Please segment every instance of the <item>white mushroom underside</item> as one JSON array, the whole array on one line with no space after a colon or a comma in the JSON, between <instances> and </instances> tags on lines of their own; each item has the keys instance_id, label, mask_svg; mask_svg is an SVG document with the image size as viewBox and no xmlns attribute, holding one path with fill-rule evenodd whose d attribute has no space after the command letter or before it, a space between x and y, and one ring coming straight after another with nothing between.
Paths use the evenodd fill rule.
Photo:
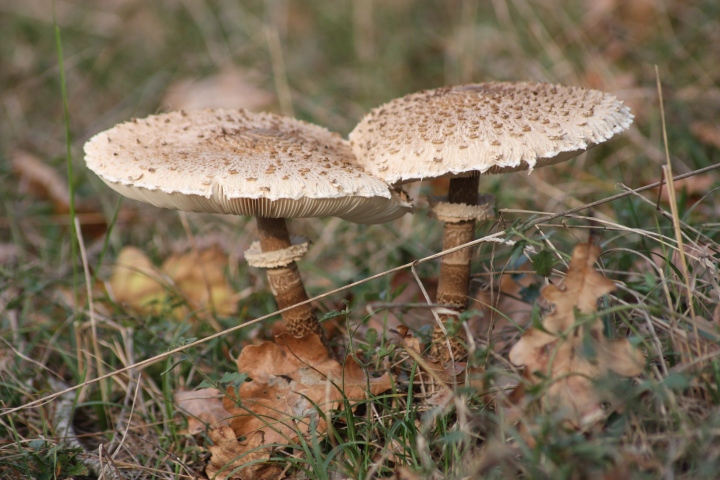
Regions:
<instances>
[{"instance_id":1,"label":"white mushroom underside","mask_svg":"<svg viewBox=\"0 0 720 480\"><path fill-rule=\"evenodd\" d=\"M106 184L119 193L129 198L145 202L161 208L175 209L190 212L228 214L272 218L302 218L334 216L357 223L368 224L381 223L401 217L411 210L410 205L393 191L392 198L347 196L336 198L312 199L308 198L271 200L263 198L254 199L240 198L229 198L222 194L206 196L174 192L170 193L157 190L151 190L103 180Z\"/></svg>"},{"instance_id":2,"label":"white mushroom underside","mask_svg":"<svg viewBox=\"0 0 720 480\"><path fill-rule=\"evenodd\" d=\"M173 112L124 123L93 137L85 146L86 164L111 187L123 195L158 206L195 212L223 213L281 218L325 216L335 216L361 223L377 223L397 218L410 210L410 205L389 189L385 182L366 173L355 165L355 158L347 142L337 134L316 125L268 113L255 114L241 110L204 110L189 112Z\"/></svg>"},{"instance_id":3,"label":"white mushroom underside","mask_svg":"<svg viewBox=\"0 0 720 480\"><path fill-rule=\"evenodd\" d=\"M427 178L461 176L466 172L497 173L530 169L567 160L629 128L633 117L625 106L613 96L599 91L547 84L515 83L486 83L442 88L421 92L391 101L371 111L350 134L351 146L363 168L392 184Z\"/></svg>"}]
</instances>

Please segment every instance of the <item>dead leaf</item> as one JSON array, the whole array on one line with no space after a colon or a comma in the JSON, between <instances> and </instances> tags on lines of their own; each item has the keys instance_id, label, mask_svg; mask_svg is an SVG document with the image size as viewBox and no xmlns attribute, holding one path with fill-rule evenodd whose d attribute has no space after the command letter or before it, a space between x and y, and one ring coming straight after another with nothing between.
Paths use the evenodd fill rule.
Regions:
<instances>
[{"instance_id":1,"label":"dead leaf","mask_svg":"<svg viewBox=\"0 0 720 480\"><path fill-rule=\"evenodd\" d=\"M261 447L265 444L263 437L264 433L260 431L248 436L245 442L238 442L234 431L228 427L223 426L210 431L209 435L214 444L207 447L211 454L210 462L206 468L206 473L209 478L220 480L247 480L251 479L258 480L280 478L281 470L278 465L270 465L263 463L269 459L270 449Z\"/></svg>"},{"instance_id":2,"label":"dead leaf","mask_svg":"<svg viewBox=\"0 0 720 480\"><path fill-rule=\"evenodd\" d=\"M407 350L407 349L411 350L419 355L421 352L421 348L420 343L418 338L413 336L405 325L399 325L396 330L397 335L398 335L403 347Z\"/></svg>"},{"instance_id":3,"label":"dead leaf","mask_svg":"<svg viewBox=\"0 0 720 480\"><path fill-rule=\"evenodd\" d=\"M11 162L14 170L20 179L20 189L52 202L57 213L68 213L70 210L70 193L65 179L59 175L56 170L43 162L37 156L25 151L14 151L11 156Z\"/></svg>"},{"instance_id":4,"label":"dead leaf","mask_svg":"<svg viewBox=\"0 0 720 480\"><path fill-rule=\"evenodd\" d=\"M195 309L210 305L217 314L225 316L233 315L237 310L237 296L226 280L225 271L228 261L227 257L217 245L198 251L193 251L169 257L162 265L161 270L170 277L188 302Z\"/></svg>"},{"instance_id":5,"label":"dead leaf","mask_svg":"<svg viewBox=\"0 0 720 480\"><path fill-rule=\"evenodd\" d=\"M18 245L11 243L0 243L0 265L4 266L8 266L17 262L19 256L21 251Z\"/></svg>"},{"instance_id":6,"label":"dead leaf","mask_svg":"<svg viewBox=\"0 0 720 480\"><path fill-rule=\"evenodd\" d=\"M41 222L54 223L68 226L69 220L64 216L70 213L70 193L66 178L55 169L33 154L22 150L17 150L11 153L11 161L12 167L19 180L19 190L21 194L28 194L52 204L54 213L58 215L56 219L43 218ZM83 237L86 241L98 238L107 231L107 219L96 202L83 200L76 196L74 205L76 217L80 224ZM118 214L117 223L123 224L133 221L135 216L134 212L123 208Z\"/></svg>"},{"instance_id":7,"label":"dead leaf","mask_svg":"<svg viewBox=\"0 0 720 480\"><path fill-rule=\"evenodd\" d=\"M223 392L213 388L207 388L195 390L180 390L174 393L174 397L175 405L177 410L187 414L188 422L188 433L192 435L205 431L206 427L217 428L221 426L227 426L231 415L224 409L222 400Z\"/></svg>"},{"instance_id":8,"label":"dead leaf","mask_svg":"<svg viewBox=\"0 0 720 480\"><path fill-rule=\"evenodd\" d=\"M343 365L330 358L327 350L317 335L311 334L296 338L288 334L282 334L276 338L277 343L269 342L243 348L237 362L238 370L249 375L252 380L241 385L239 389L239 397L233 400L236 392L229 390L223 401L226 409L234 415L230 425L238 437L261 431L265 434L264 440L266 444L288 444L296 439L298 434L306 434L311 428L317 433L323 433L327 427L326 420L318 413L318 409L327 417L333 409L342 408L343 396L353 405L366 399L369 393L374 395L391 388L392 383L388 372L377 378L369 377L352 356L347 356Z\"/></svg>"},{"instance_id":9,"label":"dead leaf","mask_svg":"<svg viewBox=\"0 0 720 480\"><path fill-rule=\"evenodd\" d=\"M66 179L54 168L48 165L35 155L23 150L15 150L10 157L13 169L19 178L19 188L22 193L28 193L41 199L51 201L56 214L68 214L70 210L70 193ZM105 220L96 207L76 198L75 205L75 210L81 220L91 217L95 224L100 224L103 232L105 228Z\"/></svg>"},{"instance_id":10,"label":"dead leaf","mask_svg":"<svg viewBox=\"0 0 720 480\"><path fill-rule=\"evenodd\" d=\"M147 311L149 304L164 298L166 294L160 271L155 267L145 253L135 247L127 246L122 248L116 260L116 265L110 280L110 285L116 301L120 303L126 303L140 312Z\"/></svg>"},{"instance_id":11,"label":"dead leaf","mask_svg":"<svg viewBox=\"0 0 720 480\"><path fill-rule=\"evenodd\" d=\"M633 2L624 2L620 0L600 0L590 1L586 0L583 5L584 16L583 23L593 34L603 34L609 39L617 41L622 40L630 51L632 45L637 45L656 33L657 18L661 11L657 3L652 0L637 0ZM617 31L623 32L623 36L617 35ZM615 28L608 28L611 24Z\"/></svg>"},{"instance_id":12,"label":"dead leaf","mask_svg":"<svg viewBox=\"0 0 720 480\"><path fill-rule=\"evenodd\" d=\"M116 302L127 304L139 312L144 313L159 312L167 302L171 301L173 290L184 298L193 312L201 314L213 310L220 315L233 315L236 311L237 296L225 278L224 270L227 263L227 256L216 246L197 252L193 251L169 257L158 270L140 249L133 247L124 247L119 254L110 282ZM175 307L175 315L179 318L183 318L188 314L187 307Z\"/></svg>"},{"instance_id":13,"label":"dead leaf","mask_svg":"<svg viewBox=\"0 0 720 480\"><path fill-rule=\"evenodd\" d=\"M421 477L416 473L407 467L403 467L396 468L396 470L390 480L420 480Z\"/></svg>"},{"instance_id":14,"label":"dead leaf","mask_svg":"<svg viewBox=\"0 0 720 480\"><path fill-rule=\"evenodd\" d=\"M543 325L546 332L530 327L510 352L509 358L513 364L526 367L525 376L530 383L541 383L545 377L551 381L541 403L544 408L558 408L564 410L565 417L573 427L592 424L605 414L601 406L603 394L594 387L593 381L612 372L622 376L634 376L643 372L644 358L626 339L607 339L603 333L603 325L599 317L577 326L576 310L583 314L590 315L597 311L597 299L614 290L616 285L593 268L600 253L599 247L587 244L580 244L575 248L564 284L564 290L550 284L542 290L542 296L555 306L555 311L544 318Z\"/></svg>"}]
</instances>

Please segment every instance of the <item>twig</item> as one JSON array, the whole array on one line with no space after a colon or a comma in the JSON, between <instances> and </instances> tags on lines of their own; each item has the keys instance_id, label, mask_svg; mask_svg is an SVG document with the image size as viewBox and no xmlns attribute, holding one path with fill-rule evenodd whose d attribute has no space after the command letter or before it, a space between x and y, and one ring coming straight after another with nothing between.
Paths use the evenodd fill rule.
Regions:
<instances>
[{"instance_id":1,"label":"twig","mask_svg":"<svg viewBox=\"0 0 720 480\"><path fill-rule=\"evenodd\" d=\"M119 471L112 458L103 444L100 444L98 448L99 454L100 464L102 465L103 458L107 459L107 463L110 468L110 474L115 478L119 480L123 480L124 478ZM104 468L103 466L103 471L100 473L99 478L102 479L104 475Z\"/></svg>"}]
</instances>

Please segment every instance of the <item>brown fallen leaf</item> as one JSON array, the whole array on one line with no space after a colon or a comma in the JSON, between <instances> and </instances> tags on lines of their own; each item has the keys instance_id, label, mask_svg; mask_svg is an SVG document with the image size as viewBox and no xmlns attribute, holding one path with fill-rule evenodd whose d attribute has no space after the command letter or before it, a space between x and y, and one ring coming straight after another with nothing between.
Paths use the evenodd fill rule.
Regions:
<instances>
[{"instance_id":1,"label":"brown fallen leaf","mask_svg":"<svg viewBox=\"0 0 720 480\"><path fill-rule=\"evenodd\" d=\"M188 424L188 433L192 435L205 431L206 427L217 428L221 426L228 426L230 415L223 406L222 398L223 394L220 390L212 388L205 388L194 390L180 390L174 393L174 397L175 405L177 410L187 414Z\"/></svg>"},{"instance_id":2,"label":"brown fallen leaf","mask_svg":"<svg viewBox=\"0 0 720 480\"><path fill-rule=\"evenodd\" d=\"M0 265L4 266L8 266L12 264L16 263L19 258L21 250L19 246L15 244L11 243L0 243Z\"/></svg>"},{"instance_id":3,"label":"brown fallen leaf","mask_svg":"<svg viewBox=\"0 0 720 480\"><path fill-rule=\"evenodd\" d=\"M142 312L149 308L150 304L166 297L166 287L162 282L162 277L160 272L152 263L145 253L136 247L126 246L119 253L113 273L109 282L116 301L120 303L126 303L135 309Z\"/></svg>"},{"instance_id":4,"label":"brown fallen leaf","mask_svg":"<svg viewBox=\"0 0 720 480\"><path fill-rule=\"evenodd\" d=\"M70 192L67 180L57 169L52 167L33 154L23 150L15 150L11 155L11 162L13 170L19 178L19 189L21 193L28 193L42 199L51 202L55 213L60 214L68 214L70 210ZM95 203L85 201L75 197L75 211L82 226L88 229L92 226L101 233L104 233L106 227L104 215ZM130 215L127 211L122 211L120 217L123 222L129 219Z\"/></svg>"},{"instance_id":5,"label":"brown fallen leaf","mask_svg":"<svg viewBox=\"0 0 720 480\"><path fill-rule=\"evenodd\" d=\"M420 480L420 476L409 468L407 467L398 467L391 478L390 476L388 480Z\"/></svg>"},{"instance_id":6,"label":"brown fallen leaf","mask_svg":"<svg viewBox=\"0 0 720 480\"><path fill-rule=\"evenodd\" d=\"M549 385L541 401L541 406L546 409L562 409L566 420L575 427L592 424L605 414L601 406L604 396L593 386L593 381L612 373L628 377L638 375L644 370L644 356L625 339L609 339L604 336L602 320L597 317L579 324L575 311L591 316L597 309L597 299L614 290L616 285L593 268L601 252L598 246L587 244L580 244L574 249L563 290L552 284L542 290L542 296L555 306L555 310L543 320L543 331L530 327L511 349L509 357L513 364L526 367L525 378L533 385L548 379Z\"/></svg>"},{"instance_id":7,"label":"brown fallen leaf","mask_svg":"<svg viewBox=\"0 0 720 480\"><path fill-rule=\"evenodd\" d=\"M701 175L697 175L672 182L677 196L683 193L692 201L697 201L711 190L716 180L713 172ZM670 198L667 184L663 184L660 196L660 201L667 203ZM652 190L652 198L657 199L657 188Z\"/></svg>"},{"instance_id":8,"label":"brown fallen leaf","mask_svg":"<svg viewBox=\"0 0 720 480\"><path fill-rule=\"evenodd\" d=\"M352 355L347 356L343 365L330 358L327 350L317 335L311 334L298 338L283 333L276 338L276 342L268 342L243 348L237 362L238 370L249 375L252 381L240 385L238 398L232 388L223 400L225 407L234 416L229 425L238 437L250 435L255 432L264 432L264 444L287 444L293 442L299 434L305 434L312 428L315 433L323 433L327 427L325 416L329 416L331 410L341 408L345 397L353 406L365 400L369 394L375 395L391 388L391 378L388 372L377 378L369 377Z\"/></svg>"},{"instance_id":9,"label":"brown fallen leaf","mask_svg":"<svg viewBox=\"0 0 720 480\"><path fill-rule=\"evenodd\" d=\"M207 447L211 454L210 461L206 468L206 473L209 478L219 480L261 480L281 478L282 469L277 465L264 463L269 459L270 449L261 447L265 444L263 432L257 432L251 435L243 442L237 441L236 435L230 427L223 426L210 431L209 435L214 444Z\"/></svg>"},{"instance_id":10,"label":"brown fallen leaf","mask_svg":"<svg viewBox=\"0 0 720 480\"><path fill-rule=\"evenodd\" d=\"M28 195L52 204L53 213L39 217L34 216L28 217L19 216L20 224L52 224L64 227L69 227L73 224L68 214L70 213L71 197L67 179L57 169L50 166L39 157L29 152L22 150L15 150L10 155L10 159L13 170L18 178L18 190L21 195ZM75 218L79 223L83 239L87 243L100 237L107 232L108 225L107 218L96 201L83 199L76 195L74 199L74 206ZM136 211L123 206L117 214L116 224L125 224L134 222L136 218Z\"/></svg>"}]
</instances>

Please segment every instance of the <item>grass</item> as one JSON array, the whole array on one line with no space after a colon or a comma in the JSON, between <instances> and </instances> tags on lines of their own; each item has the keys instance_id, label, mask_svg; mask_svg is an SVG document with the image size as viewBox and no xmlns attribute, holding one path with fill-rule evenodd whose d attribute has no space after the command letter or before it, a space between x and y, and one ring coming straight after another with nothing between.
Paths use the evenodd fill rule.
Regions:
<instances>
[{"instance_id":1,"label":"grass","mask_svg":"<svg viewBox=\"0 0 720 480\"><path fill-rule=\"evenodd\" d=\"M631 381L609 379L601 385L623 406L599 427L580 431L561 427L556 412L529 412L519 424L508 425L487 400L487 391L465 387L441 406L425 403L414 363L405 359L386 326L399 319L427 341L431 324L423 298L407 264L437 253L441 234L421 199L418 213L388 225L358 226L335 219L292 221L290 229L315 241L299 268L313 297L396 268L392 272L316 300L321 312L349 309L335 320L341 333L337 349L356 349L371 370L394 369L397 386L350 411L337 411L327 435L274 451L273 460L291 476L313 478L608 478L714 478L720 465L717 410L720 399L717 172L709 171L675 184L673 201L650 189L586 207L617 194L659 181L669 163L673 176L720 164L720 145L700 127L714 127L720 102L716 1L601 3L579 1L437 2L356 0L341 2L148 2L111 0L56 3L59 41L45 1L0 1L0 122L0 403L0 475L4 478L97 478L90 470L103 445L107 478L201 478L206 461L206 436L184 434L186 419L174 409L172 393L235 370L233 359L243 345L270 335L270 319L261 320L275 308L261 275L237 259L255 236L253 222L242 218L176 214L118 198L83 167L82 144L93 134L124 120L162 110L165 93L180 79L210 75L234 67L271 98L263 109L289 113L346 134L369 108L405 93L452 83L492 80L538 80L583 85L616 93L637 116L631 130L575 160L532 173L484 177L480 189L496 195L501 219L478 227L478 239L494 234L515 244L480 241L473 262L478 298L495 298L503 271L522 286L511 303L498 304L494 319L527 322L541 309L532 307L546 278L533 271L551 268L551 280L564 274L573 245L592 236L603 248L602 269L620 288L602 303L607 332L631 337L647 356L646 372ZM221 334L194 312L179 320L164 310L141 316L94 288L90 306L86 287L109 278L121 247L137 245L158 265L173 251L217 238L230 256L226 272L233 289L243 293L237 316L215 318ZM496 385L519 374L507 361L507 351L479 338L472 359ZM12 161L27 151L50 167L71 194L65 203ZM72 444L59 432L57 410L70 404L79 444ZM413 267L428 289L437 275L437 261L427 260ZM30 402L97 378L103 372L112 376L38 405ZM493 316L492 310L474 302L470 323ZM412 196L419 199L442 185L410 186ZM83 250L74 239L73 219L79 219ZM541 398L546 385L526 391L529 398ZM664 122L659 107L657 77L662 83ZM530 267L538 257L547 265ZM521 255L528 245L536 254Z\"/></svg>"}]
</instances>

